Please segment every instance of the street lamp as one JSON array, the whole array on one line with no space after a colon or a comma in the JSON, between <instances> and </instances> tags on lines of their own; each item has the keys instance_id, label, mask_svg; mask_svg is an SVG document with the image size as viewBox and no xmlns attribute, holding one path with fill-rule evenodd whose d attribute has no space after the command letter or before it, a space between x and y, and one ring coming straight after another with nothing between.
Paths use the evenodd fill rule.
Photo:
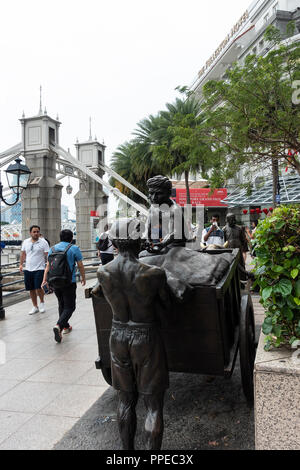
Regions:
<instances>
[{"instance_id":1,"label":"street lamp","mask_svg":"<svg viewBox=\"0 0 300 470\"><path fill-rule=\"evenodd\" d=\"M21 159L16 157L15 163L10 164L6 171L8 186L13 192L16 196L14 202L10 203L3 198L3 187L0 179L0 201L4 202L6 205L11 206L15 205L19 200L23 190L27 188L31 172L27 166L21 163ZM1 243L1 209L0 212L0 320L5 319L5 311L3 307L2 292L2 280L3 278L1 270L1 250L2 252Z\"/></svg>"}]
</instances>

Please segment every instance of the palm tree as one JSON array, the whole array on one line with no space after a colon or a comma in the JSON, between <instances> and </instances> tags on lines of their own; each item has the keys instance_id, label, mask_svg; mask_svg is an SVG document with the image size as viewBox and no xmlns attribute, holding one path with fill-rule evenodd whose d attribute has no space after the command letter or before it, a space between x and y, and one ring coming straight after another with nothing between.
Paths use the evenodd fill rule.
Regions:
<instances>
[{"instance_id":1,"label":"palm tree","mask_svg":"<svg viewBox=\"0 0 300 470\"><path fill-rule=\"evenodd\" d=\"M111 160L111 168L117 173L134 186L141 191L144 192L145 188L143 181L139 180L133 168L133 162L134 144L131 142L125 142L124 144L120 145L117 149L113 154ZM112 177L110 180L110 184L116 187L124 194L129 197L136 202L141 202L141 198L127 187Z\"/></svg>"},{"instance_id":2,"label":"palm tree","mask_svg":"<svg viewBox=\"0 0 300 470\"><path fill-rule=\"evenodd\" d=\"M157 174L166 174L172 175L184 173L187 196L187 203L190 204L189 173L200 169L204 175L209 167L208 156L211 152L210 148L202 142L198 130L205 117L200 114L200 106L194 97L190 96L186 99L176 99L174 103L167 103L165 111L161 111L156 115L151 115L138 123L137 128L133 133L134 139L119 146L113 155L111 165L113 169L141 191L147 193L146 181ZM111 179L112 183L122 192L135 200L140 199L123 185Z\"/></svg>"},{"instance_id":3,"label":"palm tree","mask_svg":"<svg viewBox=\"0 0 300 470\"><path fill-rule=\"evenodd\" d=\"M153 154L153 159L165 165L169 174L173 176L174 174L184 173L187 196L187 203L190 204L189 177L190 172L201 169L202 173L206 172L208 165L207 155L210 153L210 149L199 138L199 133L196 131L204 120L204 116L200 114L200 106L197 100L192 96L185 99L177 98L174 103L166 103L167 110L159 112L159 119L161 130L158 136L157 143L154 143L152 150Z\"/></svg>"},{"instance_id":4,"label":"palm tree","mask_svg":"<svg viewBox=\"0 0 300 470\"><path fill-rule=\"evenodd\" d=\"M137 124L137 128L132 134L136 137L133 141L135 146L133 160L133 166L135 171L139 178L142 178L145 183L150 178L165 171L164 165L153 158L153 148L161 139L164 131L161 125L161 120L159 114L155 116L151 115L147 118L144 119Z\"/></svg>"}]
</instances>

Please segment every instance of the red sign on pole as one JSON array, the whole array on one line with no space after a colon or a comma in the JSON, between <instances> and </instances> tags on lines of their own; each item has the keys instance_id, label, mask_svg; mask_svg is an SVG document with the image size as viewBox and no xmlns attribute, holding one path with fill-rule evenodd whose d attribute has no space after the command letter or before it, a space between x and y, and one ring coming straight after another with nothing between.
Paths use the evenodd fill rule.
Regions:
<instances>
[{"instance_id":1,"label":"red sign on pole","mask_svg":"<svg viewBox=\"0 0 300 470\"><path fill-rule=\"evenodd\" d=\"M196 206L203 205L207 207L226 207L228 206L220 201L224 200L227 196L227 188L223 188L217 189L210 195L210 188L190 188L190 194L191 202L192 206ZM187 204L186 189L176 188L176 197L172 197L178 205L183 206Z\"/></svg>"},{"instance_id":2,"label":"red sign on pole","mask_svg":"<svg viewBox=\"0 0 300 470\"><path fill-rule=\"evenodd\" d=\"M90 216L93 217L99 217L99 213L97 211L93 210L90 211Z\"/></svg>"}]
</instances>

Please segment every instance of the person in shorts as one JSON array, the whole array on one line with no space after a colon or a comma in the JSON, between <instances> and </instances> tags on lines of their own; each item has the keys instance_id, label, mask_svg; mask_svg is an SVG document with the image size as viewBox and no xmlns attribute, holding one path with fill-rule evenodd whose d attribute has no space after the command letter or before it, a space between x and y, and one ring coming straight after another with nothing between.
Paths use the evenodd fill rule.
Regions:
<instances>
[{"instance_id":1,"label":"person in shorts","mask_svg":"<svg viewBox=\"0 0 300 470\"><path fill-rule=\"evenodd\" d=\"M110 343L112 385L118 392L119 401L118 406L118 422L121 439L124 450L134 450L134 440L136 429L136 414L135 410L139 395L143 396L147 414L145 425L147 450L160 449L163 435L163 406L165 390L169 387L169 379L166 353L160 330L160 322L158 304L163 308L163 316L170 311L170 300L167 288L165 271L161 268L144 264L138 261L138 254L141 248L141 238L135 236L139 231L139 221L135 219L118 219L113 225L109 232L109 236L113 244L118 250L119 255L110 263L98 268L98 278L99 284L94 288L93 293L101 296L102 292L112 309L113 315ZM130 223L134 226L129 229Z\"/></svg>"},{"instance_id":2,"label":"person in shorts","mask_svg":"<svg viewBox=\"0 0 300 470\"><path fill-rule=\"evenodd\" d=\"M49 246L46 240L40 237L40 227L36 225L32 225L30 228L30 238L24 240L21 247L20 263L19 270L24 273L25 289L30 292L30 295L33 306L28 315L39 313L45 313L44 296L44 291L41 286L43 279L46 261L49 250ZM40 300L40 304L38 307L38 297ZM26 260L26 265L23 269L23 265Z\"/></svg>"},{"instance_id":3,"label":"person in shorts","mask_svg":"<svg viewBox=\"0 0 300 470\"><path fill-rule=\"evenodd\" d=\"M70 285L60 288L54 287L54 292L58 301L58 309L59 317L57 322L53 329L54 334L54 338L57 343L60 343L62 339L62 334L69 334L72 330L72 326L68 323L71 317L76 308L76 291L77 287L76 280L76 263L78 266L81 277L81 285L84 286L86 282L85 275L85 271L82 259L83 259L82 254L78 246L72 244L67 252L67 260L72 276ZM60 242L50 248L49 255L54 251L63 251L73 242L73 233L70 229L65 229L60 232ZM48 260L47 264L42 282L42 286L47 286L48 288L47 275L50 267Z\"/></svg>"}]
</instances>

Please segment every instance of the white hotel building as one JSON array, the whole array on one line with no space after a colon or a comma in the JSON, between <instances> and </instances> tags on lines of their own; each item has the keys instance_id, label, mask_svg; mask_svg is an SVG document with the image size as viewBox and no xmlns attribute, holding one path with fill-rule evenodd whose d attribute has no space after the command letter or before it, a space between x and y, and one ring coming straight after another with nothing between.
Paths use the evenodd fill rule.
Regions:
<instances>
[{"instance_id":1,"label":"white hotel building","mask_svg":"<svg viewBox=\"0 0 300 470\"><path fill-rule=\"evenodd\" d=\"M269 25L273 25L279 29L285 35L288 22L294 21L296 27L294 35L289 40L296 41L300 41L300 0L254 0L246 11L224 39L218 48L201 68L196 77L190 86L190 90L194 90L199 99L200 103L203 99L202 90L203 85L210 80L214 80L223 79L228 68L235 62L243 63L248 54L266 55L270 49L270 45L265 41L264 36L266 29ZM268 195L262 188L259 200L258 195L259 191L254 191L256 195L253 200L244 198L241 191L236 192L237 196L236 199L230 197L231 201L229 205L241 208L246 207L258 207L267 204L272 205L272 193L268 184ZM300 202L300 178L296 181L291 181L298 177L287 173L281 177L282 202ZM243 174L241 170L227 187L230 193L236 184L241 183L243 179ZM266 170L257 175L261 184L263 178L267 183L269 170Z\"/></svg>"}]
</instances>

